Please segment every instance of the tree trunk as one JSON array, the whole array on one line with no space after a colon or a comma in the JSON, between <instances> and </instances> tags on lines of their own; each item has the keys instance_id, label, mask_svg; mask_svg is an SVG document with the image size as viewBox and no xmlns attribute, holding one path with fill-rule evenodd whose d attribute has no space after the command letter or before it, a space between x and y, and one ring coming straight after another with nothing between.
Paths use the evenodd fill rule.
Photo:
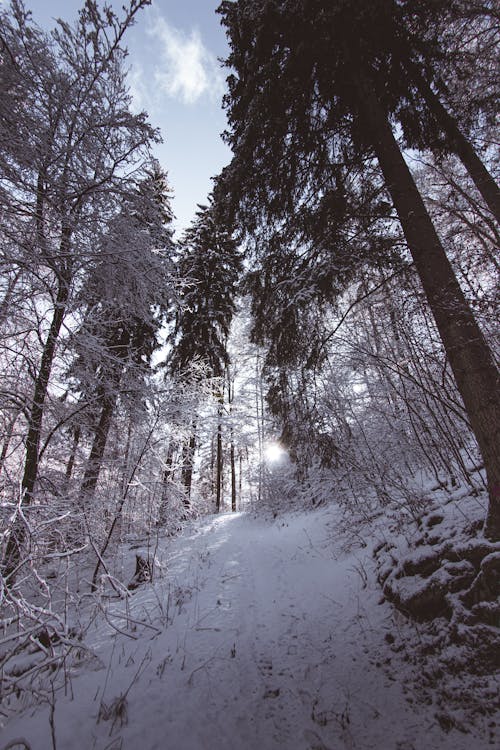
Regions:
<instances>
[{"instance_id":1,"label":"tree trunk","mask_svg":"<svg viewBox=\"0 0 500 750\"><path fill-rule=\"evenodd\" d=\"M4 464L7 457L7 455L10 444L14 431L15 424L19 416L20 412L18 409L10 420L8 424L7 430L4 439L2 449L0 456L0 474L2 473Z\"/></svg>"},{"instance_id":2,"label":"tree trunk","mask_svg":"<svg viewBox=\"0 0 500 750\"><path fill-rule=\"evenodd\" d=\"M223 466L222 443L222 438L221 409L219 409L219 418L217 430L217 448L216 471L216 512L219 513L221 508L222 500L222 484Z\"/></svg>"},{"instance_id":3,"label":"tree trunk","mask_svg":"<svg viewBox=\"0 0 500 750\"><path fill-rule=\"evenodd\" d=\"M173 474L174 442L172 441L168 444L162 478L160 506L158 513L157 527L165 526L168 520L169 489Z\"/></svg>"},{"instance_id":4,"label":"tree trunk","mask_svg":"<svg viewBox=\"0 0 500 750\"><path fill-rule=\"evenodd\" d=\"M44 408L57 341L65 314L69 293L69 287L67 283L60 281L53 317L43 352L39 372L35 382L35 387L29 422L26 446L26 454L24 472L22 481L23 503L27 505L31 503L35 483L37 478L40 439Z\"/></svg>"},{"instance_id":5,"label":"tree trunk","mask_svg":"<svg viewBox=\"0 0 500 750\"><path fill-rule=\"evenodd\" d=\"M231 375L231 371L228 365L226 368L226 374L228 389L228 397L229 413L231 418L230 433L230 457L231 479L231 508L232 512L236 512L236 473L235 456L234 433L234 428L232 420L232 406L234 399L234 379Z\"/></svg>"},{"instance_id":6,"label":"tree trunk","mask_svg":"<svg viewBox=\"0 0 500 750\"><path fill-rule=\"evenodd\" d=\"M21 485L21 505L28 505L32 502L34 488L38 474L40 441L45 402L58 338L65 315L69 294L69 278L59 278L58 289L52 320L43 350L38 374L36 378L31 409L29 416L24 469ZM21 555L21 547L27 534L24 526L16 520L8 538L3 564L4 575L12 577L13 572L19 563ZM61 242L61 252L67 254L69 250L70 230L63 232L63 238Z\"/></svg>"},{"instance_id":7,"label":"tree trunk","mask_svg":"<svg viewBox=\"0 0 500 750\"><path fill-rule=\"evenodd\" d=\"M125 365L125 361L130 343L131 335L130 331L126 327L113 332L108 342L109 351L114 353L115 360L114 364L108 366L105 370L105 378L100 395L102 406L100 418L95 430L93 443L83 479L80 496L83 509L95 493L111 423L118 397L119 388Z\"/></svg>"},{"instance_id":8,"label":"tree trunk","mask_svg":"<svg viewBox=\"0 0 500 750\"><path fill-rule=\"evenodd\" d=\"M231 474L231 506L232 512L236 512L237 508L236 485L236 475L235 454L234 437L233 433L233 429L231 426L230 456Z\"/></svg>"},{"instance_id":9,"label":"tree trunk","mask_svg":"<svg viewBox=\"0 0 500 750\"><path fill-rule=\"evenodd\" d=\"M500 413L498 372L490 350L466 300L395 138L387 116L374 93L369 81L357 81L359 110L370 132L374 149L398 214L405 236L449 361L471 425L482 453L488 481L489 505L484 532L492 540L500 540Z\"/></svg>"},{"instance_id":10,"label":"tree trunk","mask_svg":"<svg viewBox=\"0 0 500 750\"><path fill-rule=\"evenodd\" d=\"M123 459L122 470L122 493L125 492L128 480L129 470L128 472L129 465L131 446L131 441L133 430L133 425L132 416L130 413L128 421L127 436L125 451Z\"/></svg>"},{"instance_id":11,"label":"tree trunk","mask_svg":"<svg viewBox=\"0 0 500 750\"><path fill-rule=\"evenodd\" d=\"M260 367L260 359L257 353L256 360L255 387L256 417L258 444L258 487L257 498L259 507L262 499L263 479L263 467L264 457L263 453L264 429L264 403L262 377L262 367Z\"/></svg>"},{"instance_id":12,"label":"tree trunk","mask_svg":"<svg viewBox=\"0 0 500 750\"><path fill-rule=\"evenodd\" d=\"M93 443L83 479L80 496L83 507L86 507L89 501L94 494L98 480L101 468L108 435L118 395L119 377L114 387L104 398L100 418L95 430Z\"/></svg>"},{"instance_id":13,"label":"tree trunk","mask_svg":"<svg viewBox=\"0 0 500 750\"><path fill-rule=\"evenodd\" d=\"M239 456L239 469L238 482L238 486L240 501L240 506L241 508L242 486L242 479L243 475L242 470L243 459L241 451L241 447L240 449Z\"/></svg>"},{"instance_id":14,"label":"tree trunk","mask_svg":"<svg viewBox=\"0 0 500 750\"><path fill-rule=\"evenodd\" d=\"M412 66L410 72L415 81L422 96L429 108L448 137L449 146L460 159L497 222L500 224L500 188L481 160L470 142L462 133L456 120L446 109L416 66Z\"/></svg>"},{"instance_id":15,"label":"tree trunk","mask_svg":"<svg viewBox=\"0 0 500 750\"><path fill-rule=\"evenodd\" d=\"M193 424L189 442L184 448L183 464L182 469L182 482L186 491L186 497L184 501L185 508L190 508L190 500L192 481L194 455L196 447L196 426L194 422Z\"/></svg>"},{"instance_id":16,"label":"tree trunk","mask_svg":"<svg viewBox=\"0 0 500 750\"><path fill-rule=\"evenodd\" d=\"M77 452L78 447L81 435L81 430L80 426L76 426L73 430L73 438L71 451L66 468L65 477L66 482L68 485L71 479Z\"/></svg>"},{"instance_id":17,"label":"tree trunk","mask_svg":"<svg viewBox=\"0 0 500 750\"><path fill-rule=\"evenodd\" d=\"M13 278L9 280L5 294L3 299L0 305L0 326L2 326L9 316L10 312L10 305L13 294L16 286L21 276L21 272L20 270L16 272Z\"/></svg>"},{"instance_id":18,"label":"tree trunk","mask_svg":"<svg viewBox=\"0 0 500 750\"><path fill-rule=\"evenodd\" d=\"M124 506L127 498L129 489L132 485L133 480L138 470L158 423L158 417L149 432L147 438L135 463L132 471L124 487L124 490L116 508L113 520L107 533L106 538L99 552L91 583L91 591L94 592L97 587L97 579L102 562L118 522L121 520Z\"/></svg>"}]
</instances>

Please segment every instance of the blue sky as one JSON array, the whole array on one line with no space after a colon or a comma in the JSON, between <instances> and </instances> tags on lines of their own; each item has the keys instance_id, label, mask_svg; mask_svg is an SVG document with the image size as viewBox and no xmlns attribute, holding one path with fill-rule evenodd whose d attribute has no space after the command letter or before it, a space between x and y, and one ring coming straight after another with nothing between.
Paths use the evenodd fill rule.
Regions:
<instances>
[{"instance_id":1,"label":"blue sky","mask_svg":"<svg viewBox=\"0 0 500 750\"><path fill-rule=\"evenodd\" d=\"M136 24L128 33L124 41L129 51L128 63L130 67L129 83L134 99L134 106L148 111L152 125L160 128L164 142L156 150L156 156L168 173L174 194L173 206L179 231L188 226L194 215L197 203L204 203L211 188L211 180L230 159L230 151L220 139L220 134L226 126L225 116L221 106L226 74L217 59L226 57L227 47L224 31L220 25L220 18L215 12L219 0L153 0L152 5L142 10L138 15ZM25 6L32 11L34 20L45 28L54 27L54 17L72 22L84 0L25 0ZM124 2L113 0L110 4L119 12Z\"/></svg>"}]
</instances>

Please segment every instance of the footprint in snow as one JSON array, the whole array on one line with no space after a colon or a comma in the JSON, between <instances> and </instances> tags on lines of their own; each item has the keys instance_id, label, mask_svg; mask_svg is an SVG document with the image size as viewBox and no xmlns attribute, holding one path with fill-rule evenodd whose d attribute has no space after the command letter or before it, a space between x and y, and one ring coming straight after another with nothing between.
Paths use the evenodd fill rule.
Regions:
<instances>
[{"instance_id":1,"label":"footprint in snow","mask_svg":"<svg viewBox=\"0 0 500 750\"><path fill-rule=\"evenodd\" d=\"M258 661L258 667L259 671L264 678L273 674L273 669L272 660L263 658Z\"/></svg>"}]
</instances>

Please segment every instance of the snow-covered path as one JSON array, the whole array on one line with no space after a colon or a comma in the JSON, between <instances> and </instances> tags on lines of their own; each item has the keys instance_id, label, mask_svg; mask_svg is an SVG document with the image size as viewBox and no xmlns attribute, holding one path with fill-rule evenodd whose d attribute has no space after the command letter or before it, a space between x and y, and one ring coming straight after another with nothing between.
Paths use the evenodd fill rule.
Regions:
<instances>
[{"instance_id":1,"label":"snow-covered path","mask_svg":"<svg viewBox=\"0 0 500 750\"><path fill-rule=\"evenodd\" d=\"M117 633L101 622L87 637L99 653L100 665L76 669L67 696L59 696L53 716L58 750L84 749L161 750L339 750L354 748L361 750L426 750L431 747L464 750L481 747L476 740L453 731L446 735L440 728L430 707L407 703L402 685L383 663L392 655L383 636L393 627L389 606L377 604L380 596L372 580L369 548L344 554L332 511L288 516L284 522L269 524L246 515L225 515L194 524L181 538L169 543L168 568L160 581L142 587L128 603L129 623L115 614L111 618L125 633ZM52 745L47 709L43 708L9 723L1 743L19 735L28 740L32 750L49 750ZM129 619L145 621L146 626L136 625Z\"/></svg>"}]
</instances>

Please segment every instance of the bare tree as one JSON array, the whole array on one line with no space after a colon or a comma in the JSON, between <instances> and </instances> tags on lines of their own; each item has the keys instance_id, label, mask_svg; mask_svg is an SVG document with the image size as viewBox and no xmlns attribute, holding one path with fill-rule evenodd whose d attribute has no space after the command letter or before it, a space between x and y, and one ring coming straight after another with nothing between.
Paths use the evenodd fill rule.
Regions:
<instances>
[{"instance_id":1,"label":"bare tree","mask_svg":"<svg viewBox=\"0 0 500 750\"><path fill-rule=\"evenodd\" d=\"M123 65L122 38L146 0L132 0L121 20L113 12L101 13L91 1L86 2L74 27L62 22L52 34L43 33L31 20L21 3L16 0L9 11L2 11L2 43L4 50L1 73L8 95L0 132L1 149L0 162L11 239L19 249L12 261L15 265L33 265L36 276L44 278L45 292L38 331L39 357L33 364L33 388L27 415L26 452L22 477L22 504L29 505L32 500L38 473L41 434L51 375L66 315L72 307L75 287L89 257L100 224L112 208L115 199L128 183L128 171L133 170L156 136L143 114L131 115ZM4 566L7 573L15 568L23 533L14 528L9 539Z\"/></svg>"}]
</instances>

